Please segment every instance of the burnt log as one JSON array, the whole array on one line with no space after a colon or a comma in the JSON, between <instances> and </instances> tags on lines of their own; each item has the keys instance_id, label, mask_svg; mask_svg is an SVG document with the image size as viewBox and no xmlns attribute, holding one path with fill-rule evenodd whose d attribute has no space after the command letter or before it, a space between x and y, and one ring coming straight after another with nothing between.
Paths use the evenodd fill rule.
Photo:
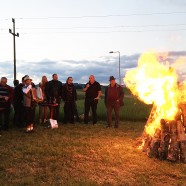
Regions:
<instances>
[{"instance_id":1,"label":"burnt log","mask_svg":"<svg viewBox=\"0 0 186 186\"><path fill-rule=\"evenodd\" d=\"M166 158L170 161L173 161L174 162L178 160L179 158L179 149L180 151L179 144L180 146L178 139L177 124L177 123L174 119L173 121L169 121L170 131L170 144L168 152L168 157Z\"/></svg>"},{"instance_id":2,"label":"burnt log","mask_svg":"<svg viewBox=\"0 0 186 186\"><path fill-rule=\"evenodd\" d=\"M185 129L183 125L181 120L165 120L163 119L160 121L161 125L160 129L157 128L153 136L149 136L151 135L145 134L144 143L142 150L151 158L157 158L161 160L168 160L172 162L176 162L179 161L183 163L186 163L186 138Z\"/></svg>"},{"instance_id":3,"label":"burnt log","mask_svg":"<svg viewBox=\"0 0 186 186\"><path fill-rule=\"evenodd\" d=\"M161 122L161 139L160 146L158 150L159 154L159 159L162 160L166 160L168 155L168 151L170 139L170 135L169 126L167 122L163 119L159 122Z\"/></svg>"},{"instance_id":4,"label":"burnt log","mask_svg":"<svg viewBox=\"0 0 186 186\"><path fill-rule=\"evenodd\" d=\"M179 103L179 107L181 114L181 120L184 127L186 127L186 103L181 103L180 105Z\"/></svg>"},{"instance_id":5,"label":"burnt log","mask_svg":"<svg viewBox=\"0 0 186 186\"><path fill-rule=\"evenodd\" d=\"M186 164L186 142L181 142L180 145L180 162Z\"/></svg>"},{"instance_id":6,"label":"burnt log","mask_svg":"<svg viewBox=\"0 0 186 186\"><path fill-rule=\"evenodd\" d=\"M142 150L150 157L159 158L157 159L164 160L168 160L172 162L181 161L179 162L186 163L186 105L185 103L183 104L179 104L179 110L176 115L174 120L169 120L161 119L160 124L160 130L158 127L155 131L154 135L151 136L151 135L146 132L146 130L144 130L142 137L144 143L143 144ZM157 108L154 104L153 106L151 112L147 121L146 126L147 127L153 123L155 118L158 113Z\"/></svg>"},{"instance_id":7,"label":"burnt log","mask_svg":"<svg viewBox=\"0 0 186 186\"><path fill-rule=\"evenodd\" d=\"M152 138L149 134L148 135L144 129L143 136L142 134L144 141L144 142L142 150L143 152L147 152L148 147L149 147L152 140ZM146 123L146 127L147 126L152 123L155 117L156 112L156 108L157 108L154 104L151 110L150 114Z\"/></svg>"},{"instance_id":8,"label":"burnt log","mask_svg":"<svg viewBox=\"0 0 186 186\"><path fill-rule=\"evenodd\" d=\"M186 142L185 128L182 123L181 120L178 120L177 123L177 127L178 137L178 141L182 142Z\"/></svg>"},{"instance_id":9,"label":"burnt log","mask_svg":"<svg viewBox=\"0 0 186 186\"><path fill-rule=\"evenodd\" d=\"M158 150L160 146L161 136L161 130L157 128L154 135L148 148L147 149L147 154L149 157L153 157L157 158L159 157L159 153Z\"/></svg>"}]
</instances>

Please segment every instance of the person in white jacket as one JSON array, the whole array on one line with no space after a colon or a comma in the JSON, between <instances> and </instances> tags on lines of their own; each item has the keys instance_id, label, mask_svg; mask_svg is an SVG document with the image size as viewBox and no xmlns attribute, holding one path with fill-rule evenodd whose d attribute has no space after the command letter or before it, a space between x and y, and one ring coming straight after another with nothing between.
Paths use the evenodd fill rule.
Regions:
<instances>
[{"instance_id":1,"label":"person in white jacket","mask_svg":"<svg viewBox=\"0 0 186 186\"><path fill-rule=\"evenodd\" d=\"M24 120L26 127L26 132L28 133L33 132L34 123L35 113L35 108L37 103L36 100L36 92L34 83L32 83L32 79L27 75L23 78L24 84L24 85L22 89L23 93L23 98L24 114Z\"/></svg>"}]
</instances>

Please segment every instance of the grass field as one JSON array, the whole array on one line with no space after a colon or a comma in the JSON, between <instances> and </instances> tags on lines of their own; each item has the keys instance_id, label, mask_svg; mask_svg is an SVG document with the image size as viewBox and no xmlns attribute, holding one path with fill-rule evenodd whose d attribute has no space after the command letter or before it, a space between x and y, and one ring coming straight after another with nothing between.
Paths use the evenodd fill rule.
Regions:
<instances>
[{"instance_id":1,"label":"grass field","mask_svg":"<svg viewBox=\"0 0 186 186\"><path fill-rule=\"evenodd\" d=\"M29 135L25 134L22 130L14 129L3 134L0 139L0 158L1 162L0 167L0 185L15 185L19 186L34 185L121 185L181 185L186 185L186 166L183 164L177 164L150 158L137 149L136 138L140 136L143 130L145 122L122 122L119 129L110 128L112 129L105 128L105 123L101 122L95 126L80 124L73 124L60 125L58 129L47 129L42 126L37 126L34 133Z\"/></svg>"},{"instance_id":2,"label":"grass field","mask_svg":"<svg viewBox=\"0 0 186 186\"><path fill-rule=\"evenodd\" d=\"M99 123L95 126L91 124L87 125L81 123L71 124L65 124L59 123L59 129L48 129L41 125L36 124L35 132L29 135L24 133L22 129L18 129L13 127L7 132L3 132L0 138L0 186L34 186L41 185L46 186L50 185L54 186L63 185L91 186L102 185L108 186L115 185L143 186L148 185L168 185L182 186L186 185L186 164L174 163L150 158L137 148L137 138L141 136L145 123L150 111L151 107L143 104L130 95L125 97L125 105L122 109L121 114L121 122L118 129L112 128L106 128L105 111L102 98L99 104L98 109ZM78 100L78 110L83 113L83 99Z\"/></svg>"}]
</instances>

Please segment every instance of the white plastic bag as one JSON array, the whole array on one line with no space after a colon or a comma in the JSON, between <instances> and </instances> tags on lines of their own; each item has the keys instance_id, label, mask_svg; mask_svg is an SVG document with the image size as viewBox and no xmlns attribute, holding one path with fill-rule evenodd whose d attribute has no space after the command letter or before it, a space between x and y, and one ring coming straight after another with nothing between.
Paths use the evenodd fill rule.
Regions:
<instances>
[{"instance_id":1,"label":"white plastic bag","mask_svg":"<svg viewBox=\"0 0 186 186\"><path fill-rule=\"evenodd\" d=\"M49 123L50 123L52 129L57 128L58 128L58 125L57 120L51 119L49 119Z\"/></svg>"}]
</instances>

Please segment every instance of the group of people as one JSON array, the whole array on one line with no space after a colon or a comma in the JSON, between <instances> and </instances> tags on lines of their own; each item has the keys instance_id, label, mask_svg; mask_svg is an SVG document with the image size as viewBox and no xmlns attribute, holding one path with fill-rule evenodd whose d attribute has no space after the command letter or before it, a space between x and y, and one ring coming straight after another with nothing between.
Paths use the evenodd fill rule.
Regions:
<instances>
[{"instance_id":1,"label":"group of people","mask_svg":"<svg viewBox=\"0 0 186 186\"><path fill-rule=\"evenodd\" d=\"M64 123L75 123L75 117L79 121L78 109L76 103L77 99L77 95L76 88L73 83L73 77L68 77L65 84L58 80L58 74L52 74L52 80L48 81L47 76L42 76L41 82L37 85L35 85L30 77L26 75L22 78L22 82L20 83L16 79L14 82L14 88L7 85L7 77L1 77L0 88L0 109L1 121L0 125L2 130L9 130L9 121L10 115L11 105L13 105L14 111L14 116L13 120L14 124L20 127L25 127L27 133L33 132L34 126L34 122L36 105L39 105L39 124L44 123L50 118L59 121L59 111L61 100L65 101L64 102ZM104 97L107 113L107 127L112 127L112 112L114 109L115 115L115 127L118 128L119 122L119 114L120 108L123 104L123 100L124 94L122 87L116 83L115 77L110 76L110 84L106 87ZM97 123L97 105L102 93L100 84L95 79L94 75L89 75L89 81L85 85L82 92L85 92L84 113L84 123L87 124L90 120L89 113L91 108L92 114L92 123L95 124Z\"/></svg>"}]
</instances>

